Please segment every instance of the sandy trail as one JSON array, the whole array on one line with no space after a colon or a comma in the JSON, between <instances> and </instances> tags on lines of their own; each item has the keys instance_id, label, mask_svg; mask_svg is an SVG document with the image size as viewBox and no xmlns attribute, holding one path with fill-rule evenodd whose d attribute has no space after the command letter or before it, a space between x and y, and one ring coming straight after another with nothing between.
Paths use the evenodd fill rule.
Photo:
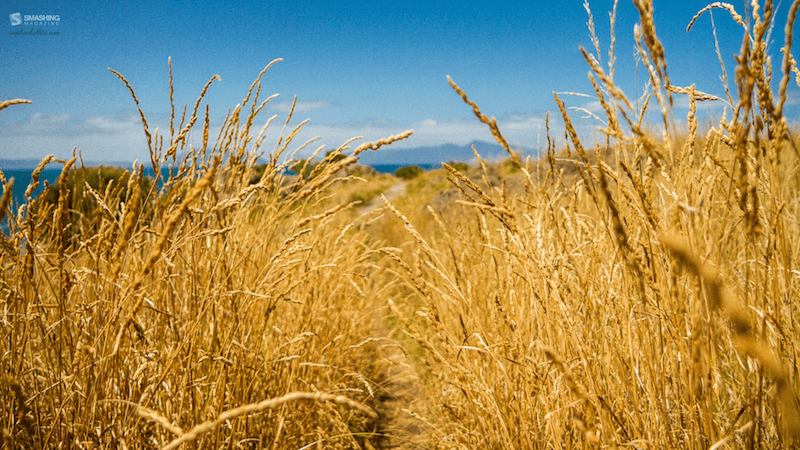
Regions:
<instances>
[{"instance_id":1,"label":"sandy trail","mask_svg":"<svg viewBox=\"0 0 800 450\"><path fill-rule=\"evenodd\" d=\"M425 413L424 404L425 400L423 391L420 381L413 364L403 352L397 343L389 339L381 348L382 355L377 364L384 366L383 373L385 377L380 383L382 388L381 403L378 409L381 419L377 429L379 436L375 441L374 450L404 450L429 448L430 440L425 424L411 414L418 413Z\"/></svg>"},{"instance_id":2,"label":"sandy trail","mask_svg":"<svg viewBox=\"0 0 800 450\"><path fill-rule=\"evenodd\" d=\"M406 190L406 182L398 182L383 193L387 200L391 201L405 194ZM384 200L379 196L370 201L365 207L361 214L366 215L378 208L384 206Z\"/></svg>"},{"instance_id":3,"label":"sandy trail","mask_svg":"<svg viewBox=\"0 0 800 450\"><path fill-rule=\"evenodd\" d=\"M380 382L381 390L379 412L381 419L377 429L379 436L366 448L380 450L388 449L395 450L418 449L426 448L429 441L428 431L422 422L408 411L424 411L424 394L414 367L396 341L388 337L380 347L380 356L377 362L381 369L383 376ZM400 181L382 193L388 201L393 201L406 193L406 182ZM377 196L365 205L361 213L363 217L386 205L381 196ZM393 334L384 323L382 335L387 337Z\"/></svg>"}]
</instances>

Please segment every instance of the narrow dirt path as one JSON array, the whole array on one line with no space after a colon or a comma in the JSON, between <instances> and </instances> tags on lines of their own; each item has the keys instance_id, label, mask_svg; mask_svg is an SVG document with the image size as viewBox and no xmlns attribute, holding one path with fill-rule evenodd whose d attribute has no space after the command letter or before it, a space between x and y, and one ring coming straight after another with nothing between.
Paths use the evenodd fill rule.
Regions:
<instances>
[{"instance_id":1,"label":"narrow dirt path","mask_svg":"<svg viewBox=\"0 0 800 450\"><path fill-rule=\"evenodd\" d=\"M381 417L376 430L379 436L367 446L367 450L381 450L385 449L400 450L428 448L430 441L426 427L420 419L414 416L415 413L424 414L425 395L414 365L405 354L397 341L392 338L398 330L391 330L387 317L382 317L378 330L383 339L379 345L379 356L376 362L378 372L381 373L378 411ZM406 194L406 182L401 180L382 193L390 202ZM365 205L361 213L362 217L371 213L385 205L382 197L378 196Z\"/></svg>"},{"instance_id":2,"label":"narrow dirt path","mask_svg":"<svg viewBox=\"0 0 800 450\"><path fill-rule=\"evenodd\" d=\"M390 201L403 195L406 191L406 183L401 181L397 183L382 193ZM378 208L384 206L383 199L379 196L370 201L364 208L362 212L362 216L368 214Z\"/></svg>"},{"instance_id":3,"label":"narrow dirt path","mask_svg":"<svg viewBox=\"0 0 800 450\"><path fill-rule=\"evenodd\" d=\"M375 441L375 449L390 449L394 450L421 449L429 448L430 440L424 423L413 414L417 413L424 414L423 405L425 401L424 394L419 378L412 364L400 348L398 343L392 340L386 340L381 348L383 354L379 364L384 365L381 369L385 376L381 383L381 406L377 409L381 417L377 431L380 436Z\"/></svg>"}]
</instances>

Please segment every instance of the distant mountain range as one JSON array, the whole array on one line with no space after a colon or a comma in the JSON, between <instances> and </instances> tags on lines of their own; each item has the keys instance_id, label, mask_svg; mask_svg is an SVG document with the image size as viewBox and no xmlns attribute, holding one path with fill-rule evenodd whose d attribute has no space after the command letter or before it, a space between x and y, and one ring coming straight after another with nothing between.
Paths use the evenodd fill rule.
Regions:
<instances>
[{"instance_id":1,"label":"distant mountain range","mask_svg":"<svg viewBox=\"0 0 800 450\"><path fill-rule=\"evenodd\" d=\"M415 164L438 165L444 162L454 161L459 162L469 162L475 159L472 146L477 150L482 159L489 160L503 159L509 157L500 144L482 141L474 141L465 145L447 144L436 146L425 146L409 148L393 148L389 146L374 152L370 151L365 152L360 155L360 163L366 165L410 165ZM38 165L41 159L0 159L0 169L5 171L14 170L34 170ZM86 166L107 165L131 168L131 162L111 161L85 161ZM525 155L536 156L534 152L527 149L515 149ZM62 165L50 163L47 168L60 169Z\"/></svg>"},{"instance_id":2,"label":"distant mountain range","mask_svg":"<svg viewBox=\"0 0 800 450\"><path fill-rule=\"evenodd\" d=\"M481 158L487 160L505 159L509 156L500 144L482 141L473 141L465 145L447 144L436 146L427 146L408 148L398 148L386 147L374 152L368 151L360 155L360 162L365 165L388 164L438 164L449 161L464 162L469 162L475 159L472 147L474 146ZM524 154L535 156L529 149L514 149Z\"/></svg>"}]
</instances>

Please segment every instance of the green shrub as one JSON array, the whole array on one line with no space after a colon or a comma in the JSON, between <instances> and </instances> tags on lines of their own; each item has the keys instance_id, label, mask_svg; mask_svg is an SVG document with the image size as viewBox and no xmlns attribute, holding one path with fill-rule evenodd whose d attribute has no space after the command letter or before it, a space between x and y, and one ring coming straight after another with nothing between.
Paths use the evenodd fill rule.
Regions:
<instances>
[{"instance_id":1,"label":"green shrub","mask_svg":"<svg viewBox=\"0 0 800 450\"><path fill-rule=\"evenodd\" d=\"M127 188L130 172L119 167L101 166L94 167L82 167L70 170L67 176L67 188L74 199L83 198L86 183L103 197L109 184L112 184L113 197L119 202L125 201L128 195ZM42 194L43 201L52 204L57 204L59 194L57 181L56 184L48 187ZM144 177L141 188L144 195L151 188L152 178Z\"/></svg>"},{"instance_id":2,"label":"green shrub","mask_svg":"<svg viewBox=\"0 0 800 450\"><path fill-rule=\"evenodd\" d=\"M330 162L337 162L345 158L346 158L346 156L340 152L335 150L334 151L330 151L326 152L326 159L330 159Z\"/></svg>"},{"instance_id":3,"label":"green shrub","mask_svg":"<svg viewBox=\"0 0 800 450\"><path fill-rule=\"evenodd\" d=\"M510 174L515 173L520 171L519 167L515 164L513 160L509 158L503 161L502 166L505 172L505 173Z\"/></svg>"},{"instance_id":4,"label":"green shrub","mask_svg":"<svg viewBox=\"0 0 800 450\"><path fill-rule=\"evenodd\" d=\"M316 163L308 160L302 160L290 166L290 170L295 174L299 175L304 178L308 177L314 169L316 167Z\"/></svg>"},{"instance_id":5,"label":"green shrub","mask_svg":"<svg viewBox=\"0 0 800 450\"><path fill-rule=\"evenodd\" d=\"M249 180L249 184L254 184L259 182L263 176L269 164L260 164L253 167L253 172L255 172L251 176Z\"/></svg>"},{"instance_id":6,"label":"green shrub","mask_svg":"<svg viewBox=\"0 0 800 450\"><path fill-rule=\"evenodd\" d=\"M128 191L130 178L132 174L128 171L119 167L103 166L81 167L71 169L66 176L66 205L69 212L70 231L69 235L74 236L84 233L98 232L104 215L103 210L106 207L116 211L123 202L128 202L132 195ZM30 205L31 214L40 214L52 220L60 198L59 181L52 185L48 185L44 190ZM152 178L143 176L140 186L134 179L132 187L140 189L140 199L146 198L153 184ZM86 184L96 193L94 195L87 192ZM98 200L104 204L103 208L98 208Z\"/></svg>"},{"instance_id":7,"label":"green shrub","mask_svg":"<svg viewBox=\"0 0 800 450\"><path fill-rule=\"evenodd\" d=\"M447 163L447 164L452 167L456 170L460 172L464 172L468 170L469 170L470 166L468 164L461 162L451 161Z\"/></svg>"},{"instance_id":8,"label":"green shrub","mask_svg":"<svg viewBox=\"0 0 800 450\"><path fill-rule=\"evenodd\" d=\"M418 166L407 166L397 169L394 173L395 176L402 179L409 180L413 179L417 177L423 173L423 169Z\"/></svg>"}]
</instances>

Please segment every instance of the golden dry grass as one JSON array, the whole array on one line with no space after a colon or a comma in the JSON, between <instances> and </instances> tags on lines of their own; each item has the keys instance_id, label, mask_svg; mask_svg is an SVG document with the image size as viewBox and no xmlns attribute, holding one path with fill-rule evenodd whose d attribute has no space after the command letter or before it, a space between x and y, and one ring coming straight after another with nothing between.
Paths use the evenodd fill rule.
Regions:
<instances>
[{"instance_id":1,"label":"golden dry grass","mask_svg":"<svg viewBox=\"0 0 800 450\"><path fill-rule=\"evenodd\" d=\"M421 360L423 381L430 399L431 439L442 447L477 448L571 448L575 447L692 448L789 448L798 444L798 324L797 280L798 205L796 200L798 153L781 110L786 86L773 94L767 80L764 34L771 21L769 2L753 21L752 39L744 41L736 79L740 99L733 117L698 137L695 103L712 99L693 87L683 88L670 85L664 52L656 36L651 4L636 1L642 23L635 33L665 131L658 137L643 131L643 111L635 109L593 54L583 50L597 95L606 113L606 144L590 152L579 137L558 95L555 99L564 120L574 158L557 157L552 143L542 161L525 165L508 147L495 121L487 117L451 79L451 85L517 163L532 189L510 198L505 186L492 186L452 174L452 182L463 192L454 213L437 218L432 210L396 208L394 221L406 227L409 238L386 249L404 283L395 286L391 305L407 336L406 347ZM678 136L671 110L671 95L689 95L688 134ZM792 75L792 62L782 64L784 81Z\"/></svg>"},{"instance_id":2,"label":"golden dry grass","mask_svg":"<svg viewBox=\"0 0 800 450\"><path fill-rule=\"evenodd\" d=\"M559 150L548 133L546 156L527 162L509 147L499 127L451 79L449 83L509 153L509 160L495 165L481 161L464 173L447 166L407 182L405 193L374 210L363 205L396 183L391 177L352 171L359 154L407 137L409 132L350 150L351 141L329 154L305 177L286 177L293 150L308 146L293 141L305 121L280 136L257 183L250 184L267 125L252 137L255 119L272 97L260 101L261 81L272 62L258 76L240 106L229 113L215 141L209 135L209 107L202 116L201 101L215 77L204 87L192 110L185 108L176 128L173 104L169 136L161 136L142 118L153 168L169 167L168 176L144 190L142 165L134 166L125 186L70 191L62 177L55 204L32 198L33 183L26 192L26 204L9 207L11 181L4 178L0 217L7 217L0 282L0 406L4 448L455 448L552 449L590 447L719 449L797 447L800 422L798 395L800 206L798 200L800 152L783 112L787 83L797 71L791 52L791 28L799 1L792 3L778 91L771 91L765 37L773 18L770 1L743 19L730 4L712 3L751 25L734 78L739 99L731 116L703 134L697 130L696 101L718 101L694 88L671 85L650 2L636 0L641 22L635 37L653 89L639 110L614 83L613 66L602 65L599 39L593 36L594 54L582 49L596 94L606 114L605 144L594 147L582 142L559 95L555 96L570 143ZM688 95L691 109L685 121L673 117L672 96ZM648 107L661 117L663 132L647 132L642 124ZM203 146L195 150L185 139L194 126L202 126ZM32 176L51 163L80 167L77 156L65 162L48 156Z\"/></svg>"},{"instance_id":3,"label":"golden dry grass","mask_svg":"<svg viewBox=\"0 0 800 450\"><path fill-rule=\"evenodd\" d=\"M255 146L249 129L266 102L259 103L261 73L240 107L228 116L216 143L208 141L208 109L202 149L189 148L184 137L197 122L198 104L167 143L153 132L150 158L157 174L169 163L169 178L142 194L142 166L135 166L123 199L119 189L69 191L62 175L56 205L30 199L16 211L8 211L10 232L3 236L2 291L3 303L2 384L3 441L6 448L49 448L61 446L84 448L174 448L182 444L202 448L228 446L295 448L314 443L357 448L376 435L376 394L380 389L375 379L372 305L364 293L372 257L363 250L363 231L336 220L340 207L324 211L322 194L336 179L333 175L356 160L353 156L323 164L311 179L287 180L282 171L292 160L280 157L300 127L280 139L258 184L248 183L261 143ZM409 134L363 145L358 151L382 146ZM63 163L65 175L78 158ZM37 171L56 159L47 158Z\"/></svg>"}]
</instances>

